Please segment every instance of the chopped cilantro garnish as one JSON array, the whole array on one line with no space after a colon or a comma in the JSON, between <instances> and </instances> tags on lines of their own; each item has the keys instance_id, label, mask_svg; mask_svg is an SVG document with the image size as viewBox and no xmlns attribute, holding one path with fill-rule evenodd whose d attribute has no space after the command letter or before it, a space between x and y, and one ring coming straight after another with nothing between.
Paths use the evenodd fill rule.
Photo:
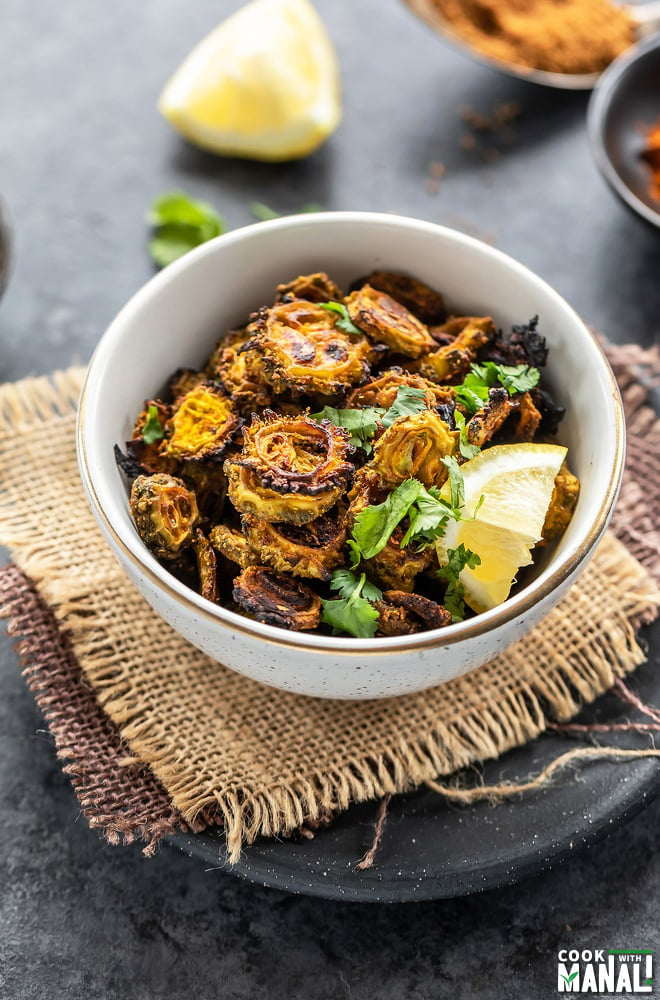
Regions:
<instances>
[{"instance_id":1,"label":"chopped cilantro garnish","mask_svg":"<svg viewBox=\"0 0 660 1000\"><path fill-rule=\"evenodd\" d=\"M319 421L323 419L328 419L336 426L346 428L351 433L350 441L354 446L363 448L368 455L372 449L370 441L376 432L378 423L384 412L382 408L366 407L362 409L336 409L326 405L320 412L311 415L312 419Z\"/></svg>"},{"instance_id":2,"label":"chopped cilantro garnish","mask_svg":"<svg viewBox=\"0 0 660 1000\"><path fill-rule=\"evenodd\" d=\"M449 475L449 479L451 506L453 510L460 511L464 505L465 501L465 493L463 477L460 467L456 459L452 456L446 456L440 459L447 468Z\"/></svg>"},{"instance_id":3,"label":"chopped cilantro garnish","mask_svg":"<svg viewBox=\"0 0 660 1000\"><path fill-rule=\"evenodd\" d=\"M414 415L428 408L426 400L426 394L423 389L406 386L400 386L397 390L397 395L391 407L387 410L383 416L382 421L384 427L390 427L395 420L401 417Z\"/></svg>"},{"instance_id":4,"label":"chopped cilantro garnish","mask_svg":"<svg viewBox=\"0 0 660 1000\"><path fill-rule=\"evenodd\" d=\"M339 569L333 573L330 588L339 592L339 599L322 599L322 610L321 621L332 626L335 633L345 632L353 636L363 638L372 638L376 632L379 613L370 602L382 599L382 592L367 580L364 572L359 578L349 570Z\"/></svg>"},{"instance_id":5,"label":"chopped cilantro garnish","mask_svg":"<svg viewBox=\"0 0 660 1000\"><path fill-rule=\"evenodd\" d=\"M507 389L510 394L527 391L537 385L540 378L539 369L523 364L512 366L496 364L490 360L480 364L472 364L471 369L461 385L456 387L455 392L456 397L463 405L470 416L483 407L488 400L488 390L499 385Z\"/></svg>"},{"instance_id":6,"label":"chopped cilantro garnish","mask_svg":"<svg viewBox=\"0 0 660 1000\"><path fill-rule=\"evenodd\" d=\"M357 544L364 559L371 558L385 547L394 530L407 514L425 486L417 480L410 478L398 485L381 504L367 506L357 515L353 529L353 539Z\"/></svg>"},{"instance_id":7,"label":"chopped cilantro garnish","mask_svg":"<svg viewBox=\"0 0 660 1000\"><path fill-rule=\"evenodd\" d=\"M154 261L160 268L165 266L195 247L225 232L225 225L222 219L211 205L204 201L193 200L182 192L172 192L156 198L146 219L154 229L154 234L149 244L149 250Z\"/></svg>"},{"instance_id":8,"label":"chopped cilantro garnish","mask_svg":"<svg viewBox=\"0 0 660 1000\"><path fill-rule=\"evenodd\" d=\"M480 452L480 447L469 442L467 435L467 426L465 418L461 411L456 409L454 413L454 418L456 426L459 431L459 448L462 456L466 459L470 459L476 457Z\"/></svg>"},{"instance_id":9,"label":"chopped cilantro garnish","mask_svg":"<svg viewBox=\"0 0 660 1000\"><path fill-rule=\"evenodd\" d=\"M482 562L480 557L461 543L456 549L447 549L448 563L437 570L437 576L447 581L447 586L443 601L445 607L452 617L452 622L462 621L465 615L464 588L459 579L460 574L465 567L473 569Z\"/></svg>"},{"instance_id":10,"label":"chopped cilantro garnish","mask_svg":"<svg viewBox=\"0 0 660 1000\"><path fill-rule=\"evenodd\" d=\"M319 305L324 310L338 314L340 318L336 320L335 326L344 332L354 335L360 335L361 332L353 323L344 304L334 301L328 301Z\"/></svg>"},{"instance_id":11,"label":"chopped cilantro garnish","mask_svg":"<svg viewBox=\"0 0 660 1000\"><path fill-rule=\"evenodd\" d=\"M151 404L148 408L147 420L142 431L142 440L148 445L156 442L164 437L164 429L159 419L158 413L158 409L155 405Z\"/></svg>"},{"instance_id":12,"label":"chopped cilantro garnish","mask_svg":"<svg viewBox=\"0 0 660 1000\"><path fill-rule=\"evenodd\" d=\"M259 221L267 221L281 217L280 214L262 202L258 201L253 201L250 205L250 213Z\"/></svg>"}]
</instances>

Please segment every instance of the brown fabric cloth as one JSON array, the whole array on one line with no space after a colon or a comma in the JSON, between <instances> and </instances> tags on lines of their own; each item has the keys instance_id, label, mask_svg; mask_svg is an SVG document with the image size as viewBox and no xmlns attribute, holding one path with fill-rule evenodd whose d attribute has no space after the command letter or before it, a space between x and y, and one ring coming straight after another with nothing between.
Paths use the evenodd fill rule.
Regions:
<instances>
[{"instance_id":1,"label":"brown fabric cloth","mask_svg":"<svg viewBox=\"0 0 660 1000\"><path fill-rule=\"evenodd\" d=\"M213 663L174 634L137 595L110 555L86 506L75 468L74 411L81 371L74 370L0 389L0 466L5 472L0 488L0 540L9 546L18 567L34 581L38 594L12 569L3 572L4 601L14 634L23 636L22 650L33 689L53 728L60 755L67 759L84 811L112 836L140 836L152 840L184 818L190 823L224 822L231 858L258 835L282 834L308 820L356 801L406 789L475 761L493 757L540 734L550 719L565 720L643 660L633 629L656 615L659 593L649 574L611 534L565 601L527 638L498 659L466 677L427 692L391 700L353 703L308 699L266 688ZM658 573L659 535L651 516L660 481L659 423L643 405L646 394L638 379L658 377L658 354L628 348L611 351L630 414L630 460L616 528L650 571Z\"/></svg>"}]
</instances>

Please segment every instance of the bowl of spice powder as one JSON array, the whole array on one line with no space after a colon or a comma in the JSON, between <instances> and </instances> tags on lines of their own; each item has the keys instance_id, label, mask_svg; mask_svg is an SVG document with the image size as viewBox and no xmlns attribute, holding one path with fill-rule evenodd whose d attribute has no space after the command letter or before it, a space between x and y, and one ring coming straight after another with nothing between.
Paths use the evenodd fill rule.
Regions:
<instances>
[{"instance_id":1,"label":"bowl of spice powder","mask_svg":"<svg viewBox=\"0 0 660 1000\"><path fill-rule=\"evenodd\" d=\"M634 44L637 39L651 27L646 11L617 5L609 0L403 0L410 8L444 37L466 49L475 57L511 74L542 84L569 89L591 89L607 66Z\"/></svg>"},{"instance_id":2,"label":"bowl of spice powder","mask_svg":"<svg viewBox=\"0 0 660 1000\"><path fill-rule=\"evenodd\" d=\"M590 101L588 115L589 138L596 163L611 188L634 213L655 227L660 228L660 33L637 46L614 62L603 75Z\"/></svg>"}]
</instances>

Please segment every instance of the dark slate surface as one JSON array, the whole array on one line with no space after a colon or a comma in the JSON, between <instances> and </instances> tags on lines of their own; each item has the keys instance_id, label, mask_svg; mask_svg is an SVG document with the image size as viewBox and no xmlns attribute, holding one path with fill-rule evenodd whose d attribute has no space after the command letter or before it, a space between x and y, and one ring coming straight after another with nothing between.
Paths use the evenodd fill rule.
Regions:
<instances>
[{"instance_id":1,"label":"dark slate surface","mask_svg":"<svg viewBox=\"0 0 660 1000\"><path fill-rule=\"evenodd\" d=\"M338 134L315 155L302 163L273 166L217 159L186 146L157 115L154 104L164 80L193 43L234 7L228 0L168 0L91 5L75 0L57 6L42 0L8 0L0 34L0 191L9 204L16 232L15 267L0 313L0 379L13 379L86 360L116 309L151 275L143 214L155 194L176 186L215 202L233 228L251 221L248 203L257 198L284 212L314 200L331 209L353 208L395 211L451 225L494 242L548 279L593 324L614 340L658 340L660 238L616 204L591 162L584 126L586 96L545 92L496 75L444 47L395 0L363 0L358 4L317 2L340 53L346 113ZM0 642L0 997L15 1000L38 998L309 998L554 997L557 948L659 948L658 800L597 848L573 856L559 868L509 888L470 898L405 905L349 904L294 896L243 882L164 847L152 861L143 860L139 848L108 848L81 818L74 795L56 763L50 738L21 678L10 642ZM487 113L504 100L521 104L513 135L480 138L477 150L463 149L462 105ZM435 194L426 189L429 163L442 161L447 169Z\"/></svg>"}]
</instances>

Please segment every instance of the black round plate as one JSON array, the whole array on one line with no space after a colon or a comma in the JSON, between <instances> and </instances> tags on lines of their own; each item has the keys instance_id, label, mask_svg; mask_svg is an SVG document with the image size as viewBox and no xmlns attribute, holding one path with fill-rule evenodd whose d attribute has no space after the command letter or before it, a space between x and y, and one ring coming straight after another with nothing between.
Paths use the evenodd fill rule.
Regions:
<instances>
[{"instance_id":1,"label":"black round plate","mask_svg":"<svg viewBox=\"0 0 660 1000\"><path fill-rule=\"evenodd\" d=\"M612 188L628 207L652 225L660 228L660 202L652 198L649 191L650 169L641 156L644 145L644 129L660 119L660 33L637 46L613 62L602 75L590 101L588 113L588 131L596 163Z\"/></svg>"},{"instance_id":2,"label":"black round plate","mask_svg":"<svg viewBox=\"0 0 660 1000\"><path fill-rule=\"evenodd\" d=\"M373 867L363 872L355 866L371 844L378 805L374 802L351 807L328 828L318 831L313 839L261 840L246 849L237 865L228 866L221 832L211 831L192 836L176 835L170 841L211 868L219 868L261 884L303 894L356 901L405 901L451 897L504 886L566 859L574 850L600 839L636 813L660 790L660 759L644 758L622 763L607 761L574 765L559 773L547 788L494 806L483 802L465 808L451 805L428 789L393 798L389 806L386 827ZM506 780L519 781L537 773L562 752L585 744L564 736L548 733L483 768L483 780L488 784ZM655 653L634 675L633 686L644 702L660 706L660 621L644 633ZM582 713L580 722L622 722L630 719L630 710L608 693ZM599 743L624 747L648 747L649 736L609 732ZM635 712L635 721L647 721Z\"/></svg>"}]
</instances>

